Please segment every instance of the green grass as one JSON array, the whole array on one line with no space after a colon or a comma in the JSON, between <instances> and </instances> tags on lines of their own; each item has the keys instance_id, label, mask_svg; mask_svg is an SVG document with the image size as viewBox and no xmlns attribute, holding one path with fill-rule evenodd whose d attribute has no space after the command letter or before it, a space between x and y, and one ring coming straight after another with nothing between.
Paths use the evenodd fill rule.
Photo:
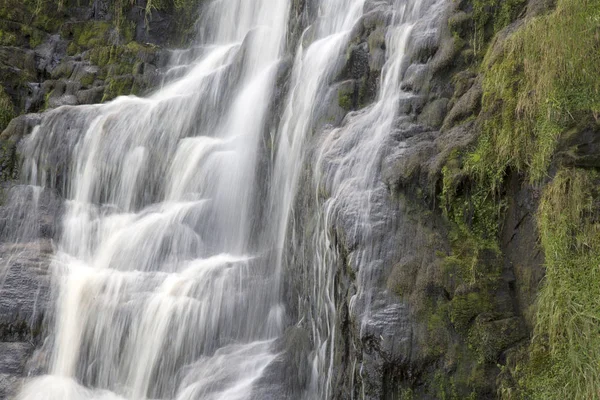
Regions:
<instances>
[{"instance_id":1,"label":"green grass","mask_svg":"<svg viewBox=\"0 0 600 400\"><path fill-rule=\"evenodd\" d=\"M499 396L504 399L600 399L600 214L598 209L600 173L589 170L567 169L557 164L550 174L553 159L562 138L588 128L598 129L600 114L600 0L558 0L553 12L528 19L502 43L489 46L481 66L484 93L478 122L482 132L475 148L450 156L442 171L441 209L453 227L449 233L453 251L445 260L459 275L460 280L481 289L454 298L449 310L453 325L460 330L468 329L470 345L491 361L505 344L495 336L501 334L470 322L474 316L487 310L477 307L486 302L476 298L486 294L486 280L492 284L497 270L487 267L482 255L499 250L496 244L505 205L502 200L508 171L518 172L530 183L543 187L545 182L551 181L544 189L537 216L540 243L545 255L546 276L536 300L534 336L530 344L524 344L516 362L508 367L514 383L500 383ZM485 48L486 37L514 19L523 4L517 0L505 2L478 0L473 3L474 47L478 52ZM520 335L506 331L507 340Z\"/></svg>"},{"instance_id":2,"label":"green grass","mask_svg":"<svg viewBox=\"0 0 600 400\"><path fill-rule=\"evenodd\" d=\"M532 19L507 40L500 55L492 47L484 60L483 133L478 147L471 156L471 168L477 174L490 178L495 185L500 184L505 171L509 168L526 173L532 182L538 182L544 178L560 137L565 131L590 115L598 118L600 111L600 64L599 38L600 32L600 2L593 0L559 0L555 12Z\"/></svg>"},{"instance_id":3,"label":"green grass","mask_svg":"<svg viewBox=\"0 0 600 400\"><path fill-rule=\"evenodd\" d=\"M539 296L534 340L531 346L532 357L525 369L526 373L522 383L530 397L536 399L600 399L600 229L597 191L599 174L594 171L564 169L560 171L544 192L538 215L541 243L546 256L546 277Z\"/></svg>"}]
</instances>

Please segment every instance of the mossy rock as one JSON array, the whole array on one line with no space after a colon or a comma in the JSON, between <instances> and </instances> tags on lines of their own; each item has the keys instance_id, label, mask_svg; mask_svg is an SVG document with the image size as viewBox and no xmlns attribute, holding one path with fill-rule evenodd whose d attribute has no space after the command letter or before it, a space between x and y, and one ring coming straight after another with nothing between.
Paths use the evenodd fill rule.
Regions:
<instances>
[{"instance_id":1,"label":"mossy rock","mask_svg":"<svg viewBox=\"0 0 600 400\"><path fill-rule=\"evenodd\" d=\"M107 85L101 102L111 100L119 96L130 94L134 82L134 78L130 74L125 76L121 76L113 77L107 79Z\"/></svg>"},{"instance_id":2,"label":"mossy rock","mask_svg":"<svg viewBox=\"0 0 600 400\"><path fill-rule=\"evenodd\" d=\"M15 109L11 99L5 92L3 87L0 86L0 133L7 127L9 123L15 116Z\"/></svg>"},{"instance_id":3,"label":"mossy rock","mask_svg":"<svg viewBox=\"0 0 600 400\"><path fill-rule=\"evenodd\" d=\"M450 302L449 307L449 314L451 322L458 331L462 332L466 332L471 324L477 316L483 313L491 311L493 307L490 296L486 291L477 289L468 289L460 293L455 295Z\"/></svg>"},{"instance_id":4,"label":"mossy rock","mask_svg":"<svg viewBox=\"0 0 600 400\"><path fill-rule=\"evenodd\" d=\"M498 361L500 354L512 345L527 337L527 332L520 318L516 317L511 317L498 320L494 320L495 316L489 313L478 316L472 328L469 333L469 344L477 351L480 362L487 362L494 363Z\"/></svg>"}]
</instances>

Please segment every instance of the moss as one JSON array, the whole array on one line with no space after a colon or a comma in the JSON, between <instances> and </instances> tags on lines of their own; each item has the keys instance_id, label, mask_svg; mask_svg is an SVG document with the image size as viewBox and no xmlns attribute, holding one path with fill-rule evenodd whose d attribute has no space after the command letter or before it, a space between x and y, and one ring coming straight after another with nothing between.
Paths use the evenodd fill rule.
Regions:
<instances>
[{"instance_id":1,"label":"moss","mask_svg":"<svg viewBox=\"0 0 600 400\"><path fill-rule=\"evenodd\" d=\"M96 76L95 78L95 74L91 73L87 73L89 74L85 74L79 81L83 87L90 87L94 83Z\"/></svg>"},{"instance_id":2,"label":"moss","mask_svg":"<svg viewBox=\"0 0 600 400\"><path fill-rule=\"evenodd\" d=\"M130 94L133 83L133 78L130 76L121 76L117 77L112 77L107 80L108 84L103 95L102 102L106 101L111 100L119 96L124 95Z\"/></svg>"},{"instance_id":3,"label":"moss","mask_svg":"<svg viewBox=\"0 0 600 400\"><path fill-rule=\"evenodd\" d=\"M482 53L485 49L489 41L496 33L516 19L516 18L526 4L526 0L472 0L474 31L471 40L475 53Z\"/></svg>"},{"instance_id":4,"label":"moss","mask_svg":"<svg viewBox=\"0 0 600 400\"><path fill-rule=\"evenodd\" d=\"M111 57L111 52L112 46L103 46L99 47L96 47L90 50L88 54L88 58L93 64L98 66L103 67L109 64Z\"/></svg>"},{"instance_id":5,"label":"moss","mask_svg":"<svg viewBox=\"0 0 600 400\"><path fill-rule=\"evenodd\" d=\"M45 32L56 32L59 28L62 22L61 18L57 16L47 12L46 12L36 14L32 24L33 27L41 30Z\"/></svg>"},{"instance_id":6,"label":"moss","mask_svg":"<svg viewBox=\"0 0 600 400\"><path fill-rule=\"evenodd\" d=\"M600 269L600 210L597 205L600 198L598 190L599 174L594 171L571 169L562 169L544 192L539 211L538 220L542 247L546 255L546 277L537 302L537 320L534 339L529 349L531 356L521 367L520 383L527 395L534 399L597 399L600 392L600 334Z\"/></svg>"},{"instance_id":7,"label":"moss","mask_svg":"<svg viewBox=\"0 0 600 400\"><path fill-rule=\"evenodd\" d=\"M456 374L448 374L447 372L439 370L435 373L432 380L433 393L429 393L436 399L443 400L475 400L484 397L482 395L485 390L481 391L481 386L485 387L485 376L480 374L481 369L477 368L456 371ZM470 356L464 354L461 349L458 349L461 358ZM460 364L462 366L466 365L463 358Z\"/></svg>"},{"instance_id":8,"label":"moss","mask_svg":"<svg viewBox=\"0 0 600 400\"><path fill-rule=\"evenodd\" d=\"M2 132L8 125L11 120L15 117L15 113L14 106L11 99L5 92L3 87L0 86L0 132Z\"/></svg>"},{"instance_id":9,"label":"moss","mask_svg":"<svg viewBox=\"0 0 600 400\"><path fill-rule=\"evenodd\" d=\"M484 133L472 164L474 170L481 175L488 175L496 184L502 180L502 172L509 168L526 172L533 183L544 178L562 133L590 115L598 115L600 111L600 57L597 38L600 33L600 3L587 0L559 0L555 12L534 18L507 40L499 60L491 50L484 64L485 71L483 105L484 120L483 127Z\"/></svg>"},{"instance_id":10,"label":"moss","mask_svg":"<svg viewBox=\"0 0 600 400\"><path fill-rule=\"evenodd\" d=\"M499 273L497 266L489 262L492 257L499 255L498 237L500 230L500 222L506 208L505 200L486 185L476 181L468 179L468 172L463 156L455 152L451 155L442 169L442 189L440 195L440 206L451 227L449 237L452 247L452 252L445 260L448 272L456 279L473 284L496 278Z\"/></svg>"},{"instance_id":11,"label":"moss","mask_svg":"<svg viewBox=\"0 0 600 400\"><path fill-rule=\"evenodd\" d=\"M90 22L74 24L72 28L73 40L77 46L87 49L108 44L110 39L110 32L113 27L111 23L103 21L94 21Z\"/></svg>"},{"instance_id":12,"label":"moss","mask_svg":"<svg viewBox=\"0 0 600 400\"><path fill-rule=\"evenodd\" d=\"M353 103L351 95L349 94L344 93L340 91L338 94L338 103L341 108L347 111L352 109L353 107Z\"/></svg>"},{"instance_id":13,"label":"moss","mask_svg":"<svg viewBox=\"0 0 600 400\"><path fill-rule=\"evenodd\" d=\"M17 43L17 39L15 34L14 33L0 30L0 46L15 46Z\"/></svg>"},{"instance_id":14,"label":"moss","mask_svg":"<svg viewBox=\"0 0 600 400\"><path fill-rule=\"evenodd\" d=\"M434 304L431 308L427 310L421 318L425 322L427 331L423 345L425 356L433 358L438 358L444 355L450 344L450 333L448 330L448 321L447 308L445 304L440 302Z\"/></svg>"},{"instance_id":15,"label":"moss","mask_svg":"<svg viewBox=\"0 0 600 400\"><path fill-rule=\"evenodd\" d=\"M498 317L490 313L484 313L479 315L469 332L468 339L469 346L476 352L478 363L495 363L502 352L515 343L526 337L526 332L517 317L512 317L500 319L494 319Z\"/></svg>"},{"instance_id":16,"label":"moss","mask_svg":"<svg viewBox=\"0 0 600 400\"><path fill-rule=\"evenodd\" d=\"M475 291L467 293L455 295L450 302L450 320L458 331L466 332L471 324L477 316L483 313L491 311L493 307L488 293L484 291Z\"/></svg>"},{"instance_id":17,"label":"moss","mask_svg":"<svg viewBox=\"0 0 600 400\"><path fill-rule=\"evenodd\" d=\"M75 42L70 42L67 48L67 55L72 56L73 56L80 52L80 50L78 46L77 46Z\"/></svg>"}]
</instances>

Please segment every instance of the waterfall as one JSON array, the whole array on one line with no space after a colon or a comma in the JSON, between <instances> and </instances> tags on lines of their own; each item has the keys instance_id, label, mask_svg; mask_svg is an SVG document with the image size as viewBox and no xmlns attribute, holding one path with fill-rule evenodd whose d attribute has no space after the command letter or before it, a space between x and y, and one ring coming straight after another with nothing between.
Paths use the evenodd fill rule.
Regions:
<instances>
[{"instance_id":1,"label":"waterfall","mask_svg":"<svg viewBox=\"0 0 600 400\"><path fill-rule=\"evenodd\" d=\"M335 393L335 345L340 341L336 318L335 265L342 261L334 224L341 225L359 246L349 256L360 284L351 308L367 325L375 298L369 282L376 280L382 260L372 239L372 228L382 223L371 209L372 198L382 195L379 166L390 137L402 121L401 101L413 94L400 89L408 63L405 54L412 35L434 29L444 0L404 0L365 4L365 0L315 0L317 18L303 31L296 48L286 49L290 3L284 0L216 0L203 5L194 51L176 53L165 85L147 98L120 97L108 104L59 108L48 112L21 145L21 179L34 193L36 205L41 192L56 192L64 199L64 211L51 263L54 310L49 314L48 363L46 374L29 379L17 397L22 400L200 399L217 400L280 398L330 399ZM344 65L355 28L373 7L389 16L385 42L386 54L376 99L369 107L347 114L338 128L323 122L323 109L336 97L331 88ZM298 325L308 330L311 344L306 387L288 397L257 391L270 366L276 365L283 350L279 344L288 327ZM303 297L295 299L298 321L289 318L283 292L285 274L297 267L304 272ZM281 115L274 115L272 99L289 51L294 52L287 92L281 102ZM313 215L303 215L297 203L299 191L310 192ZM298 222L305 217L313 220L310 232Z\"/></svg>"},{"instance_id":2,"label":"waterfall","mask_svg":"<svg viewBox=\"0 0 600 400\"><path fill-rule=\"evenodd\" d=\"M52 267L57 292L51 364L47 375L30 381L19 397L23 399L143 399L147 398L208 399L245 399L253 383L275 356L270 346L282 331L282 308L279 302L279 287L268 249L254 239L257 222L255 218L258 156L270 98L286 37L288 6L286 2L229 0L211 3L203 13L199 38L201 54L188 68L190 72L147 98L123 97L105 105L58 109L48 113L24 146L24 176L27 183L59 190L66 199L66 209ZM62 169L55 163L59 157L67 157Z\"/></svg>"}]
</instances>

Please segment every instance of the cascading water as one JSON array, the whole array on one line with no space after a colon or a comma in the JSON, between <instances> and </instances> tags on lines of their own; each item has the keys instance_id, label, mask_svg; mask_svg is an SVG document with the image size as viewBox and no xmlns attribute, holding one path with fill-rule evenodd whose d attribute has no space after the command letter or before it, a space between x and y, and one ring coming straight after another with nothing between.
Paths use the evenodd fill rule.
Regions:
<instances>
[{"instance_id":1,"label":"cascading water","mask_svg":"<svg viewBox=\"0 0 600 400\"><path fill-rule=\"evenodd\" d=\"M274 80L285 39L288 5L283 1L215 1L204 10L200 38L202 53L185 76L146 99L124 97L106 105L61 109L49 113L25 144L24 176L29 183L60 189L67 201L61 236L53 263L57 292L53 350L49 374L31 381L19 395L23 399L178 398L231 399L246 398L253 382L275 356L270 349L272 341L282 332L282 316L277 283L265 250L253 240L257 154ZM57 144L68 140L68 160L63 169L57 169L53 152L66 150Z\"/></svg>"},{"instance_id":2,"label":"cascading water","mask_svg":"<svg viewBox=\"0 0 600 400\"><path fill-rule=\"evenodd\" d=\"M312 294L311 301L305 304L302 314L309 316L316 349L313 365L313 390L322 398L329 398L333 387L338 383L334 382L335 345L337 341L336 298L337 265L340 261L339 247L345 247L344 263L354 270L357 292L351 297L350 314L359 320L360 338L371 334L369 324L381 325L376 318L372 319L372 305L377 304L380 309L382 304L387 308L377 311L392 319L397 318L399 304L387 293L375 289L382 278L387 260L393 258L383 250L381 232L392 231L395 221L393 205L387 208L389 215L383 215L371 206L375 203L387 202L389 197L387 189L381 180L381 161L391 152L403 147L392 138L412 120L402 112L401 102L416 96L409 91L402 90L402 83L410 63L408 59L410 42L420 35L422 40L436 39L439 21L445 7L444 0L397 0L392 4L384 4L382 8L390 20L385 39L386 57L379 84L380 90L374 104L355 113L349 113L339 128L326 130L316 145L311 156L313 193L311 202L314 215L307 217L315 221L311 234L300 240L296 247L313 249L312 255L300 257L307 278L303 290ZM350 388L349 393L358 393L360 398L367 396L363 389ZM362 374L355 358L348 368L357 369L356 374ZM343 239L333 232L343 231ZM302 237L303 232L299 231L295 235Z\"/></svg>"},{"instance_id":3,"label":"cascading water","mask_svg":"<svg viewBox=\"0 0 600 400\"><path fill-rule=\"evenodd\" d=\"M186 57L178 57L169 75L179 77L148 98L123 97L104 105L64 107L48 112L22 145L22 177L35 193L56 189L66 200L63 220L52 263L55 303L49 344L51 357L47 374L28 381L18 399L262 399L252 389L278 356L276 343L287 327L297 322L308 328L313 346L308 387L291 398L326 399L334 396L335 345L337 341L334 266L339 260L331 230L342 212L354 213L354 225L346 228L366 243L375 220L370 211L371 197L381 195L378 166L386 141L398 122L400 101L409 94L399 89L406 66L404 53L415 24L427 13L437 13L443 0L402 0L382 5L391 17L386 39L387 57L380 82L381 92L372 106L347 116L341 128L327 130L314 150L312 137L322 129L322 106L331 99L331 86L344 63L344 52L366 7L363 0L317 0L318 17L302 34L292 67L289 90L272 135L273 147L269 166L265 168L267 135L272 93L284 57L290 4L281 0L217 0L204 6L197 43L190 65L180 65ZM309 156L315 160L312 173L316 211L310 242L291 252L315 251L304 259L305 298L297 300L301 321L287 321L281 291L285 264L294 263L295 255L288 252L291 235L302 235L295 223L295 206L304 164ZM361 265L357 278L365 283L376 278L378 257L372 246L351 254L353 265ZM365 322L370 318L369 306L374 300L367 283L355 297L354 307ZM434 29L423 23L420 30Z\"/></svg>"}]
</instances>

